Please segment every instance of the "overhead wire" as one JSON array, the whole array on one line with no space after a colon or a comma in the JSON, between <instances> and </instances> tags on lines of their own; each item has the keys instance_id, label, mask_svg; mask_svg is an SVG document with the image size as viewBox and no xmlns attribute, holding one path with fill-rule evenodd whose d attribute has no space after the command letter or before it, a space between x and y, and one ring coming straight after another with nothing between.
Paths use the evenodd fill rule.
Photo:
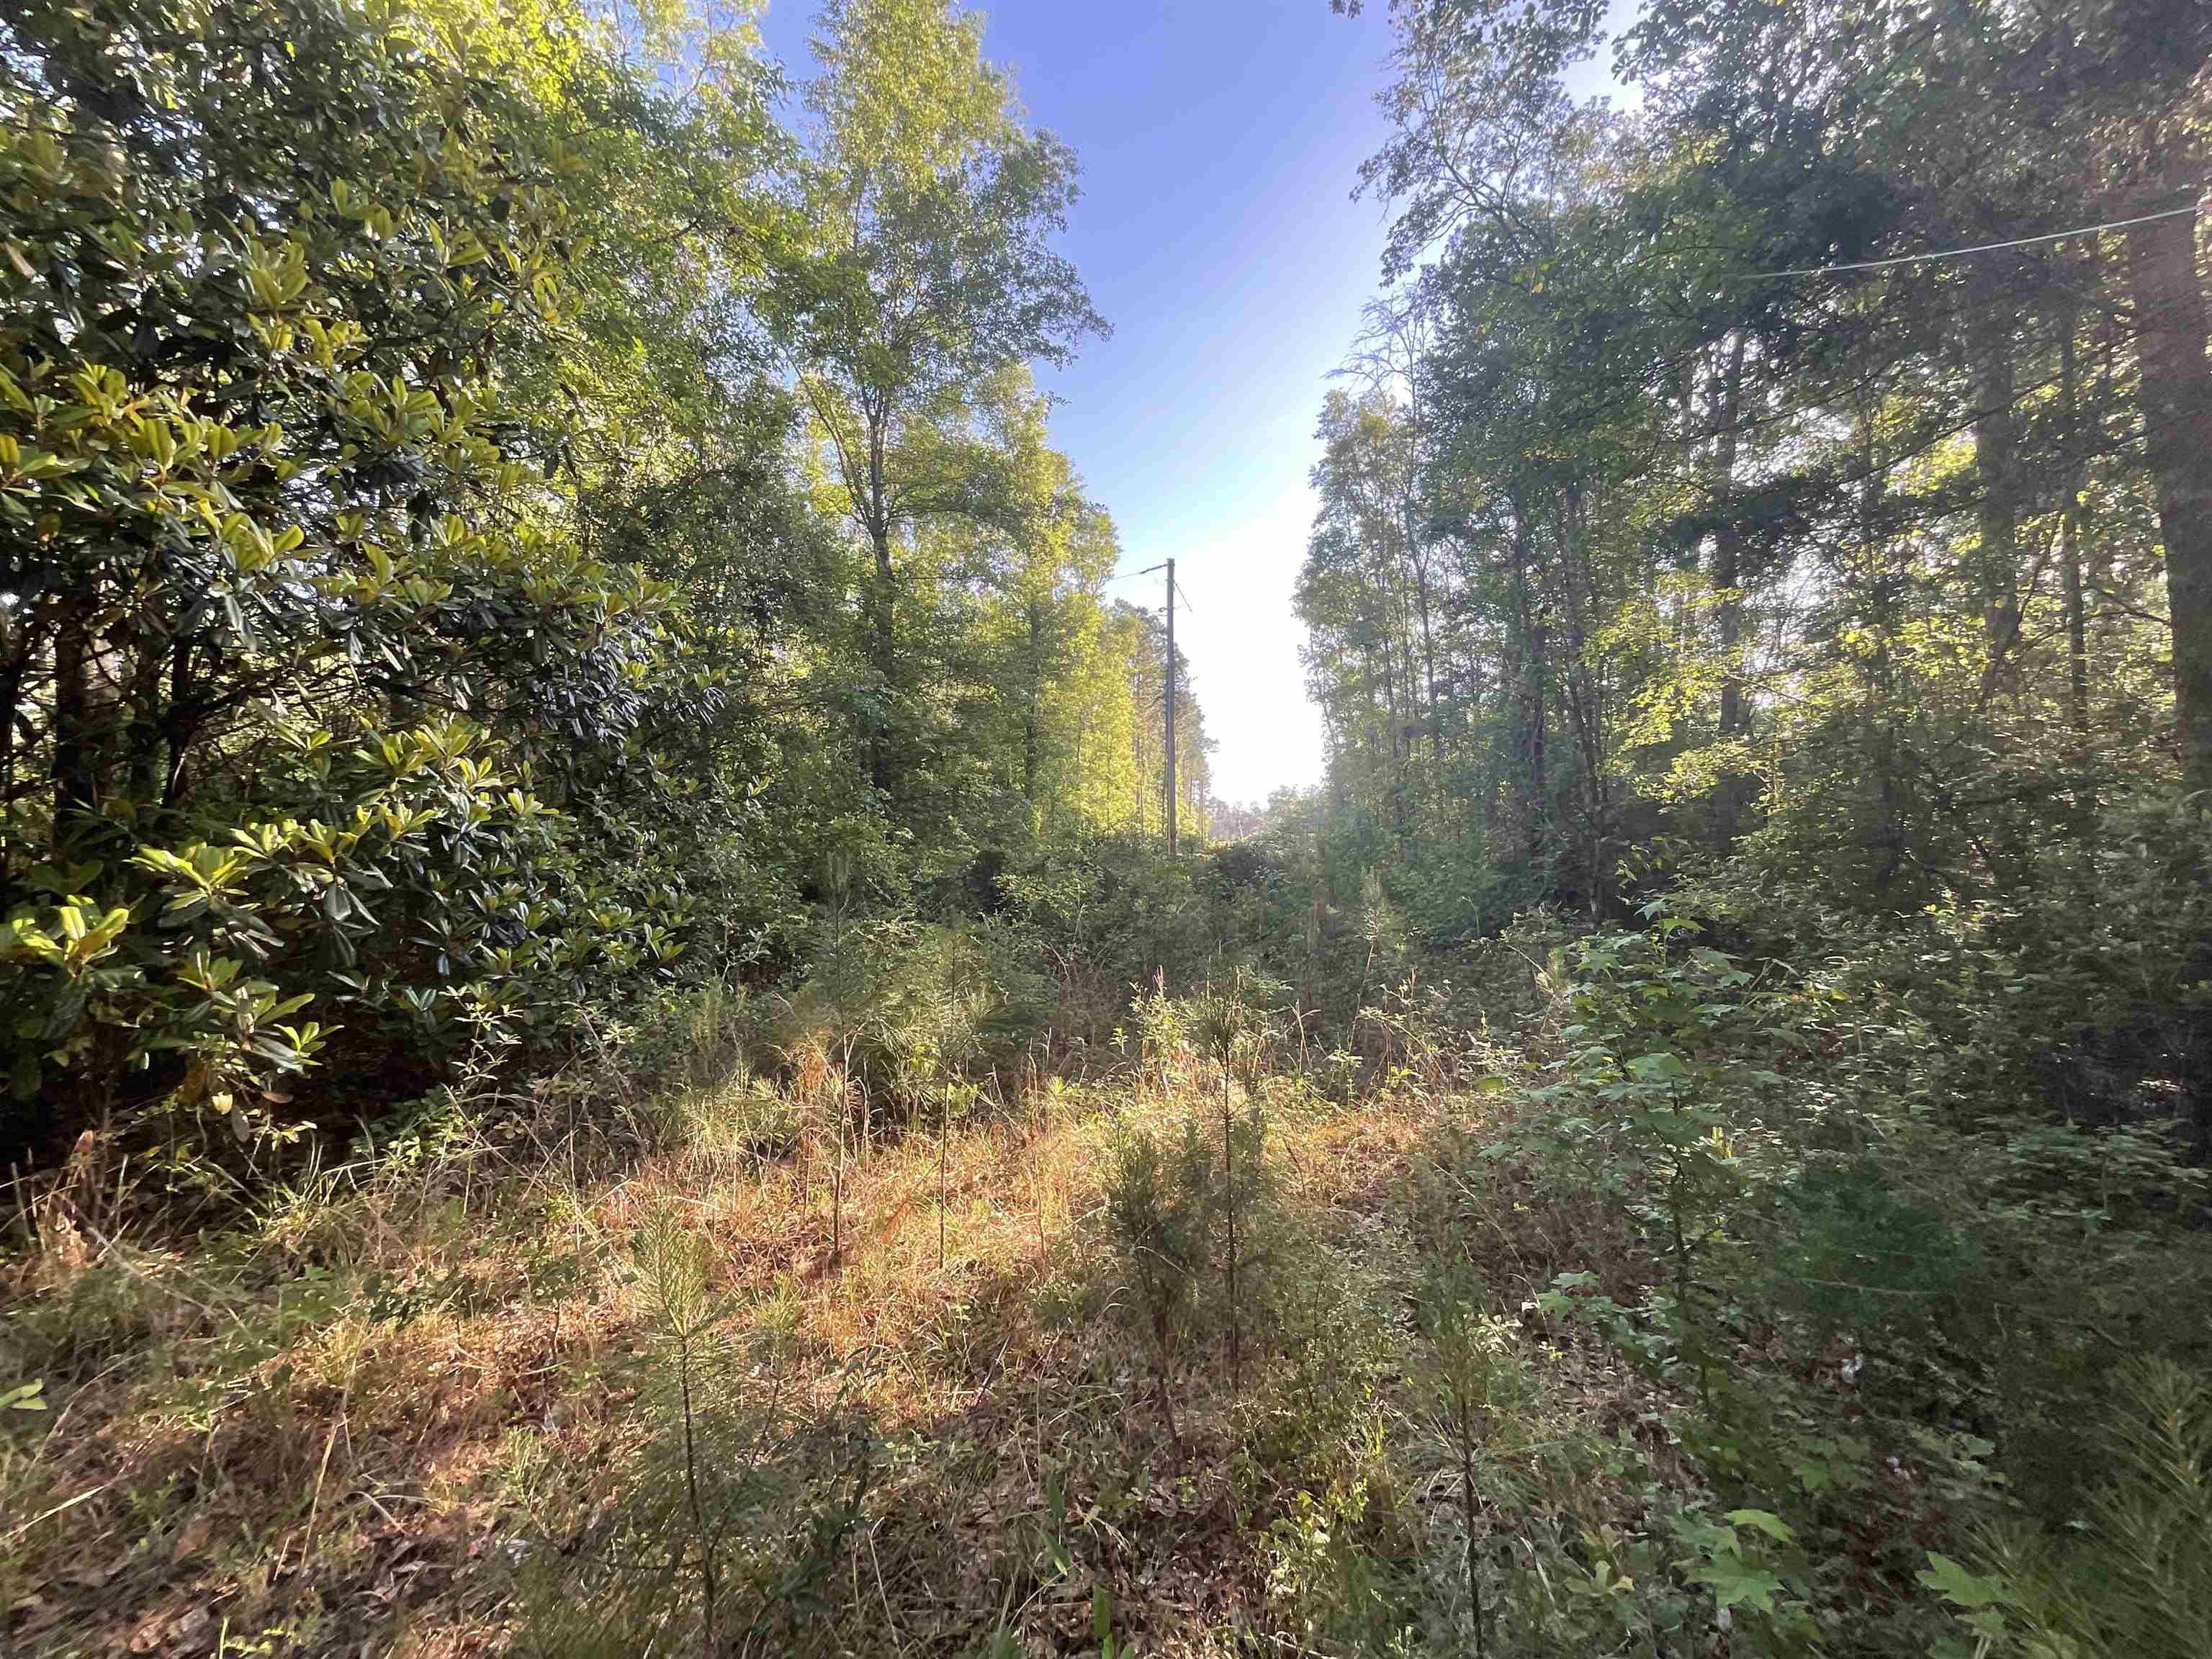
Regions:
<instances>
[{"instance_id":1,"label":"overhead wire","mask_svg":"<svg viewBox=\"0 0 2212 1659\"><path fill-rule=\"evenodd\" d=\"M1843 263L1770 271L1744 270L1720 273L1719 280L1769 280L1878 270L2005 250L2085 235L2096 234L2198 213L2203 204L2193 201L2191 204L2150 214L2003 240L1869 261Z\"/></svg>"},{"instance_id":2,"label":"overhead wire","mask_svg":"<svg viewBox=\"0 0 2212 1659\"><path fill-rule=\"evenodd\" d=\"M1123 572L1117 572L1104 578L1101 583L1102 586L1122 580L1155 573L1164 568L1166 565L1163 562L1139 569Z\"/></svg>"}]
</instances>

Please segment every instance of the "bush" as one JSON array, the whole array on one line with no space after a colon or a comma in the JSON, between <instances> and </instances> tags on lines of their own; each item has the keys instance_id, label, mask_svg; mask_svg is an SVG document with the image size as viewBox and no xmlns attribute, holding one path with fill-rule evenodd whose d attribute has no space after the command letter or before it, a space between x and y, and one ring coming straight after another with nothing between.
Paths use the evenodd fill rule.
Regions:
<instances>
[{"instance_id":1,"label":"bush","mask_svg":"<svg viewBox=\"0 0 2212 1659\"><path fill-rule=\"evenodd\" d=\"M2184 1659L2212 1650L2212 1388L2203 1376L2154 1358L2131 1365L2101 1431L2102 1473L2088 1498L2087 1526L2057 1536L2016 1525L1992 1528L1984 1540L1988 1574L1976 1575L1943 1554L1934 1554L1921 1580L1955 1608L1977 1656L2067 1656L2069 1659Z\"/></svg>"},{"instance_id":2,"label":"bush","mask_svg":"<svg viewBox=\"0 0 2212 1659\"><path fill-rule=\"evenodd\" d=\"M1057 977L1060 1013L1077 1032L1095 1042L1110 1028L1131 988L1162 977L1178 987L1202 975L1218 947L1207 907L1194 884L1193 861L1171 858L1149 842L1133 836L1097 837L1047 849L1032 866L1006 878L1015 915L1028 925Z\"/></svg>"},{"instance_id":3,"label":"bush","mask_svg":"<svg viewBox=\"0 0 2212 1659\"><path fill-rule=\"evenodd\" d=\"M1231 1109L1225 1086L1218 1110L1194 1107L1185 1113L1176 1131L1128 1129L1115 1147L1107 1181L1106 1207L1114 1249L1152 1348L1163 1405L1171 1421L1170 1374L1188 1337L1225 1334L1233 1384L1242 1387L1243 1337L1270 1303L1280 1218L1274 1205L1264 1113L1255 1102L1240 1115Z\"/></svg>"},{"instance_id":4,"label":"bush","mask_svg":"<svg viewBox=\"0 0 2212 1659\"><path fill-rule=\"evenodd\" d=\"M518 1644L522 1652L550 1656L691 1650L715 1654L735 1632L789 1634L801 1625L861 1507L873 1464L868 1440L834 1414L815 1415L790 1378L795 1356L775 1307L734 1308L713 1288L711 1241L673 1208L657 1212L638 1233L634 1256L647 1299L651 1335L637 1379L648 1423L647 1440L604 1480L551 1463L526 1438L511 1447L509 1480L532 1516L538 1543L524 1556L520 1574L526 1615Z\"/></svg>"},{"instance_id":5,"label":"bush","mask_svg":"<svg viewBox=\"0 0 2212 1659\"><path fill-rule=\"evenodd\" d=\"M680 875L580 808L621 763L651 701L665 586L587 555L533 474L546 429L527 388L578 337L568 314L586 189L539 98L580 92L641 138L647 89L611 63L571 59L550 85L513 71L489 34L327 0L170 12L104 1L12 11L4 26L8 242L27 251L0 280L0 531L16 554L4 665L13 720L0 769L0 994L9 1004L10 1139L46 1152L106 1113L165 1139L213 1127L217 1149L419 1092L485 1021L548 1035L674 961L690 918Z\"/></svg>"},{"instance_id":6,"label":"bush","mask_svg":"<svg viewBox=\"0 0 2212 1659\"><path fill-rule=\"evenodd\" d=\"M1212 1153L1200 1122L1194 1118L1185 1121L1178 1142L1144 1131L1127 1133L1115 1147L1106 1182L1106 1207L1114 1249L1133 1301L1132 1309L1150 1341L1162 1410L1174 1435L1171 1370L1200 1304L1201 1277L1209 1259Z\"/></svg>"}]
</instances>

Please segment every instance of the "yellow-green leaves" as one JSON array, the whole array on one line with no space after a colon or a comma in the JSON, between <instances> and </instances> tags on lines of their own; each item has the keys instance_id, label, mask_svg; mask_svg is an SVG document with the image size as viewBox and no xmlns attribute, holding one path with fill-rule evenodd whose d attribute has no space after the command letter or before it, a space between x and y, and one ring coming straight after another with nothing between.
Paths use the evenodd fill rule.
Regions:
<instances>
[{"instance_id":1,"label":"yellow-green leaves","mask_svg":"<svg viewBox=\"0 0 2212 1659\"><path fill-rule=\"evenodd\" d=\"M113 954L118 941L131 922L130 908L118 906L104 913L76 901L54 907L50 921L43 927L30 917L20 915L9 920L7 934L0 942L8 955L19 955L55 967L71 979L81 978L93 965Z\"/></svg>"},{"instance_id":2,"label":"yellow-green leaves","mask_svg":"<svg viewBox=\"0 0 2212 1659\"><path fill-rule=\"evenodd\" d=\"M291 307L307 289L308 280L306 248L299 242L291 240L271 244L255 239L246 246L242 265L243 276L256 309L277 313Z\"/></svg>"}]
</instances>

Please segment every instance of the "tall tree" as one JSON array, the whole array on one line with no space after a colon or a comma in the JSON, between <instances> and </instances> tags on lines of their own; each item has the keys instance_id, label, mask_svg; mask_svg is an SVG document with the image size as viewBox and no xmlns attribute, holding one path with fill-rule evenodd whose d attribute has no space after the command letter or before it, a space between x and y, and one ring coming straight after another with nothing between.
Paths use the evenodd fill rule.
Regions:
<instances>
[{"instance_id":1,"label":"tall tree","mask_svg":"<svg viewBox=\"0 0 2212 1659\"><path fill-rule=\"evenodd\" d=\"M1787 830L1897 899L1960 877L2002 889L2057 829L2083 834L2084 780L2036 776L2030 754L2116 778L2169 732L2193 782L2203 776L2204 538L2212 389L2197 234L2185 205L2204 128L2203 9L2167 3L1842 7L1820 0L1650 0L1615 59L1643 95L1633 118L1575 103L1566 72L1595 48L1599 9L1572 1L1392 0L1395 79L1381 100L1395 129L1362 173L1399 211L1383 272L1432 323L1414 363L1389 376L1426 400L1411 465L1421 517L1387 526L1325 495L1302 590L1340 796L1373 798L1377 770L1405 768L1394 659L1406 653L1370 572L1403 570L1405 591L1443 601L1420 647L1464 659L1422 684L1424 731L1462 734L1456 757L1432 737L1407 774L1416 800L1460 789L1491 871L1522 870L1534 890L1602 902L1619 847L1666 822L1729 848L1790 802ZM2102 213L2161 215L2113 234L2010 244ZM2145 641L2171 639L2170 703L2143 674ZM1405 550L1447 550L1457 567L1437 581ZM2039 747L2053 726L2094 736Z\"/></svg>"},{"instance_id":2,"label":"tall tree","mask_svg":"<svg viewBox=\"0 0 2212 1659\"><path fill-rule=\"evenodd\" d=\"M1005 368L1029 361L1064 362L1083 336L1104 330L1071 264L1052 245L1076 193L1073 155L1056 137L1025 127L1006 77L982 57L982 18L937 0L835 0L822 11L815 50L823 71L807 94L817 122L802 179L802 207L818 237L787 272L770 308L842 487L843 510L870 558L860 613L865 645L875 680L866 738L870 775L878 791L894 795L899 778L893 709L902 693L896 622L900 549L916 525L933 520L988 520L998 506L990 456L966 431L970 389Z\"/></svg>"}]
</instances>

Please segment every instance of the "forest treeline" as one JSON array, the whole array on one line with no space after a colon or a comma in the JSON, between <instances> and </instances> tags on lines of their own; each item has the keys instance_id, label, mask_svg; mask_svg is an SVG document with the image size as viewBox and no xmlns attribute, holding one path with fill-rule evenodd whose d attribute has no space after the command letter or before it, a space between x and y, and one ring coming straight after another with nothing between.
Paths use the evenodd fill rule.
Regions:
<instances>
[{"instance_id":1,"label":"forest treeline","mask_svg":"<svg viewBox=\"0 0 2212 1659\"><path fill-rule=\"evenodd\" d=\"M1612 43L1602 4L1394 0L1393 133L1361 177L1395 214L1382 295L1320 420L1319 505L1297 593L1330 753L1322 811L1341 889L1380 868L1420 931L1442 940L1481 934L1537 902L1594 918L1717 871L1764 946L1843 949L1853 930L2004 975L2014 1028L1996 1064L2034 1072L2033 1099L2096 1121L2179 1114L2212 1137L2212 1036L2202 988L2212 960L2202 793L2212 785L2212 383L2200 249L2212 15L2197 4L1647 4ZM1602 52L1623 97L1577 98Z\"/></svg>"},{"instance_id":2,"label":"forest treeline","mask_svg":"<svg viewBox=\"0 0 2212 1659\"><path fill-rule=\"evenodd\" d=\"M537 1065L658 986L787 966L833 882L882 907L992 908L1043 849L1163 824L1164 640L1156 616L1103 592L1119 553L1114 526L1053 442L1032 365L1058 363L1105 326L1055 241L1076 194L1077 164L981 56L980 17L936 5L854 0L821 10L813 78L787 84L744 21L715 28L679 9L320 0L215 6L103 3L11 6L0 36L0 986L9 1007L9 1144L45 1155L102 1121L199 1140L226 1120L246 1143L312 1120L348 1122L421 1091L473 1048ZM1202 833L1208 741L1185 664L1176 730L1185 825Z\"/></svg>"}]
</instances>

